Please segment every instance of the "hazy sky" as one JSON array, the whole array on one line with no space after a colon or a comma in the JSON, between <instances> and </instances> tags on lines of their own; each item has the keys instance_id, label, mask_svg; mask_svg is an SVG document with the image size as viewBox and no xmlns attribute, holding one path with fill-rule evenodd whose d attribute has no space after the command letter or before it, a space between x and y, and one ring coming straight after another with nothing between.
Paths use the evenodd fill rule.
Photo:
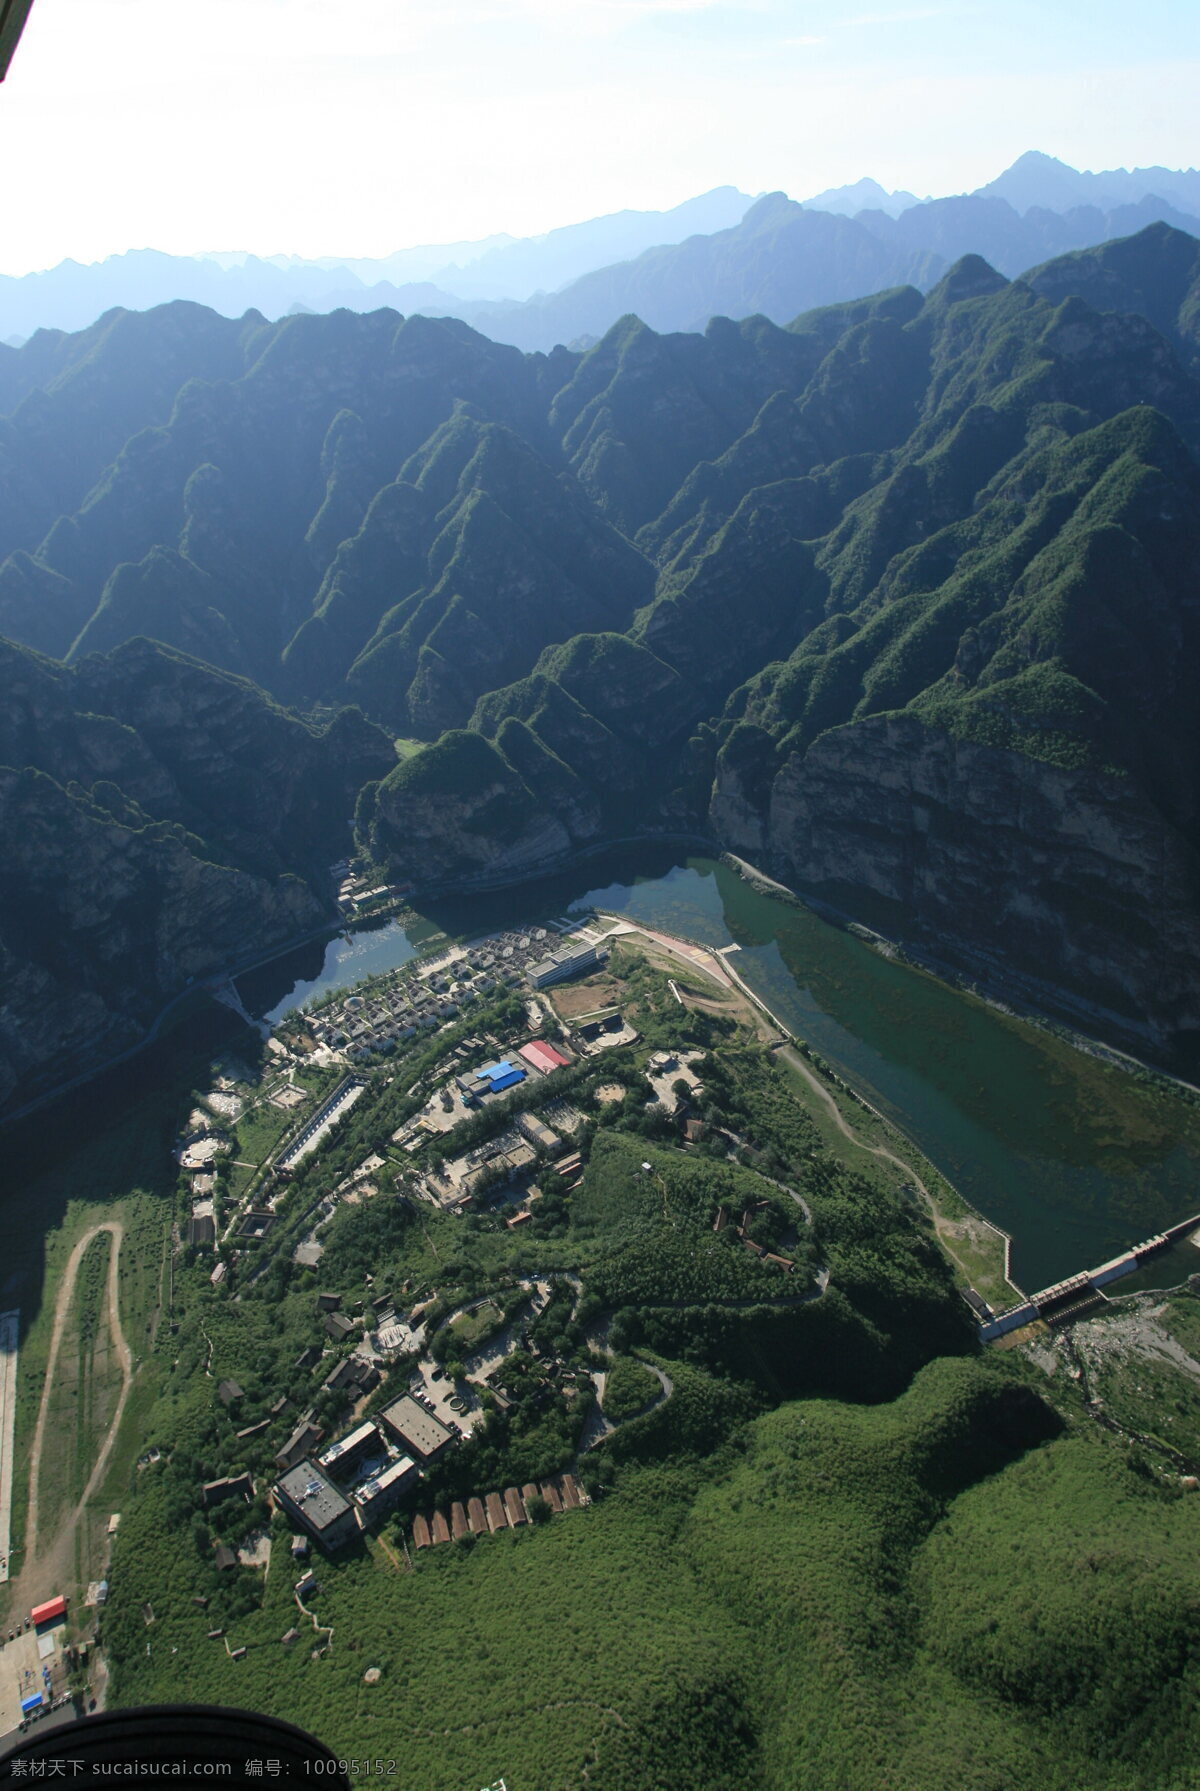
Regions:
<instances>
[{"instance_id":1,"label":"hazy sky","mask_svg":"<svg viewBox=\"0 0 1200 1791\"><path fill-rule=\"evenodd\" d=\"M417 243L466 239L504 230L520 236L627 206L663 208L721 183L804 196L867 174L924 195L978 186L1030 147L1086 167L1200 162L1200 4L1187 0L1039 0L866 7L826 0L274 0L38 0L0 98L0 161L4 174L0 271L13 273L142 246L375 256Z\"/></svg>"}]
</instances>

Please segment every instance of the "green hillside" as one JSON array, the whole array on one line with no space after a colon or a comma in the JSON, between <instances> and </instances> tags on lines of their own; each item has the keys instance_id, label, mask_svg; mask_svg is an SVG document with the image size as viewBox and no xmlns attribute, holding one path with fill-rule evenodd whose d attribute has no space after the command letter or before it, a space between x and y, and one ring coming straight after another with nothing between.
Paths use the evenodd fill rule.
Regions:
<instances>
[{"instance_id":1,"label":"green hillside","mask_svg":"<svg viewBox=\"0 0 1200 1791\"><path fill-rule=\"evenodd\" d=\"M0 1033L0 1106L137 1043L160 1009L195 981L276 950L326 923L330 909L329 864L345 849L347 818L361 784L395 762L389 740L358 713L345 711L318 727L280 708L252 684L142 639L69 667L0 641L0 813L6 845L0 872L0 958L5 982L5 1011Z\"/></svg>"},{"instance_id":2,"label":"green hillside","mask_svg":"<svg viewBox=\"0 0 1200 1791\"><path fill-rule=\"evenodd\" d=\"M1178 1067L1192 1065L1200 1032L1200 747L1194 711L1200 398L1194 359L1195 239L1161 224L1008 280L977 255L964 256L925 294L904 284L776 323L715 318L703 334L662 335L628 315L590 348L524 356L452 320L345 312L230 325L183 305L23 348L5 369L13 409L0 434L0 632L91 677L95 661L147 636L321 719L351 703L392 736L425 743L400 764L372 755L353 788L330 799L343 817L330 859L350 849L344 819L356 813L360 848L389 878L427 893L523 880L608 839L663 832L705 837L854 918L887 912L908 950ZM767 199L746 220L766 259L792 253L795 208ZM19 774L47 765L18 742L0 760ZM204 839L206 819L179 802L160 810ZM100 387L122 394L101 416Z\"/></svg>"}]
</instances>

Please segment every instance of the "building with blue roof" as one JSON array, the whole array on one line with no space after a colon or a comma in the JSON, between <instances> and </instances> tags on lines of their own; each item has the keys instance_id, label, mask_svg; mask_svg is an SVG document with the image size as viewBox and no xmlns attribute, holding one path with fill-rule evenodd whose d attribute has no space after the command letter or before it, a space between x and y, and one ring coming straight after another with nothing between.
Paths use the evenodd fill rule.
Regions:
<instances>
[{"instance_id":1,"label":"building with blue roof","mask_svg":"<svg viewBox=\"0 0 1200 1791\"><path fill-rule=\"evenodd\" d=\"M474 1080L481 1093L500 1093L525 1079L526 1071L516 1066L507 1058L482 1067L476 1071Z\"/></svg>"}]
</instances>

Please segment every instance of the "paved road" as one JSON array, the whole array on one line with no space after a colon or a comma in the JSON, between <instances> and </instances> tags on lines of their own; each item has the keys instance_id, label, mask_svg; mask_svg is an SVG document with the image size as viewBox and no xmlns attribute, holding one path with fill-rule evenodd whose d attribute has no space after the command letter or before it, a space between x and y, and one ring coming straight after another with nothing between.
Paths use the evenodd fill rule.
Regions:
<instances>
[{"instance_id":1,"label":"paved road","mask_svg":"<svg viewBox=\"0 0 1200 1791\"><path fill-rule=\"evenodd\" d=\"M588 1415L579 1444L579 1455L583 1454L594 1448L619 1426L603 1412L602 1406L604 1386L607 1376L599 1371L593 1377L596 1384L597 1402ZM648 1361L641 1364L659 1380L661 1390L635 1412L619 1422L623 1425L648 1414L672 1396L674 1389L673 1381L663 1370Z\"/></svg>"}]
</instances>

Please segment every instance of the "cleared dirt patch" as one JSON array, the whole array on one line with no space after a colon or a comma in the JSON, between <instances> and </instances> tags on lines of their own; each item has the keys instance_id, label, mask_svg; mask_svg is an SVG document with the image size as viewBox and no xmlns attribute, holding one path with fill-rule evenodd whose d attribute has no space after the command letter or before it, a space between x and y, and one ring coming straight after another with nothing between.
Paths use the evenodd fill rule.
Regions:
<instances>
[{"instance_id":1,"label":"cleared dirt patch","mask_svg":"<svg viewBox=\"0 0 1200 1791\"><path fill-rule=\"evenodd\" d=\"M546 995L562 1019L568 1020L618 1005L628 996L623 983L604 973L556 987Z\"/></svg>"},{"instance_id":2,"label":"cleared dirt patch","mask_svg":"<svg viewBox=\"0 0 1200 1791\"><path fill-rule=\"evenodd\" d=\"M11 1607L17 1611L32 1600L43 1583L65 1584L74 1579L76 1533L88 1503L101 1482L127 1402L133 1378L132 1356L121 1327L118 1304L119 1256L125 1227L115 1221L95 1226L76 1241L57 1293L47 1368L30 1457L25 1552ZM41 1489L44 1479L57 1470L46 1441L62 1347L68 1329L79 1269L91 1244L103 1233L112 1238L104 1278L104 1312L112 1353L121 1375L121 1387L102 1437L92 1433L93 1462L83 1490L69 1515L47 1536L41 1522Z\"/></svg>"},{"instance_id":3,"label":"cleared dirt patch","mask_svg":"<svg viewBox=\"0 0 1200 1791\"><path fill-rule=\"evenodd\" d=\"M106 1231L93 1238L80 1263L64 1328L49 1402L39 1470L40 1488L39 1521L43 1535L50 1533L81 1496L92 1467L96 1449L110 1423L122 1385L121 1369L107 1320L105 1293L112 1239Z\"/></svg>"}]
</instances>

